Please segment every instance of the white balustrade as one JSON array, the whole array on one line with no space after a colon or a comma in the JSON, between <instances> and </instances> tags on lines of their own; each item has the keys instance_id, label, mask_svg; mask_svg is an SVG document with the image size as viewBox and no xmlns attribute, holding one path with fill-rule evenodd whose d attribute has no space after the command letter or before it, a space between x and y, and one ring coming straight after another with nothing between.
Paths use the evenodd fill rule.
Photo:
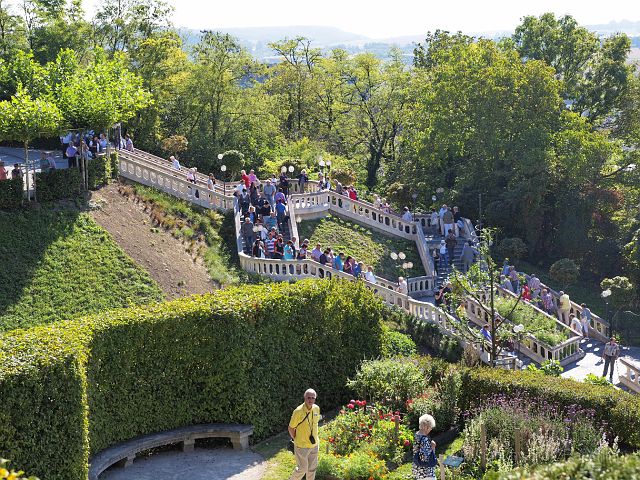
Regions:
<instances>
[{"instance_id":1,"label":"white balustrade","mask_svg":"<svg viewBox=\"0 0 640 480\"><path fill-rule=\"evenodd\" d=\"M563 366L573 362L584 354L579 346L582 337L575 334L571 329L555 318L547 314L533 305L527 304L526 306L539 314L544 315L553 320L559 330L568 330L570 338L553 347L549 345L530 334L524 334L519 346L520 351L536 362L541 363L547 360L556 360ZM470 320L479 326L490 324L490 308L486 306L489 300L489 292L482 292L478 296L482 304L469 296L465 299L465 310ZM513 299L518 298L513 293L500 288L497 288L497 296ZM504 321L512 328L512 323L508 320ZM496 312L497 318L502 321L502 317Z\"/></svg>"},{"instance_id":2,"label":"white balustrade","mask_svg":"<svg viewBox=\"0 0 640 480\"><path fill-rule=\"evenodd\" d=\"M640 393L640 367L631 363L625 359L619 359L618 361L620 366L622 370L619 374L619 381L624 385L631 390L636 393Z\"/></svg>"},{"instance_id":3,"label":"white balustrade","mask_svg":"<svg viewBox=\"0 0 640 480\"><path fill-rule=\"evenodd\" d=\"M591 312L591 319L589 327L589 337L605 342L609 340L609 331L610 326L609 322L599 316L592 311ZM581 318L582 306L570 300L571 307L569 311L570 315L572 313L579 318ZM541 282L541 290L546 288L552 295L557 306L558 305L560 296L558 291L554 290ZM528 282L531 276L527 274L523 274Z\"/></svg>"}]
</instances>

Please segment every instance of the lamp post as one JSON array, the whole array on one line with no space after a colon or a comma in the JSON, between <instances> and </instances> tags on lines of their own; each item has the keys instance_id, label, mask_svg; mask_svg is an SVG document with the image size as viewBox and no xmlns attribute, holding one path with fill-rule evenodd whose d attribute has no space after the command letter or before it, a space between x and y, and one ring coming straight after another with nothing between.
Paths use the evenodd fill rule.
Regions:
<instances>
[{"instance_id":1,"label":"lamp post","mask_svg":"<svg viewBox=\"0 0 640 480\"><path fill-rule=\"evenodd\" d=\"M610 321L610 329L609 336L613 336L614 332L613 323L613 319L609 319L609 298L612 294L611 289L607 289L603 291L602 290L601 296L603 299L605 303L605 315Z\"/></svg>"},{"instance_id":2,"label":"lamp post","mask_svg":"<svg viewBox=\"0 0 640 480\"><path fill-rule=\"evenodd\" d=\"M326 164L327 168L327 172L330 172L332 162L330 161L332 160L327 160L325 164Z\"/></svg>"},{"instance_id":3,"label":"lamp post","mask_svg":"<svg viewBox=\"0 0 640 480\"><path fill-rule=\"evenodd\" d=\"M319 167L319 169L323 176L324 176L324 168L326 164L323 158L320 156L318 161Z\"/></svg>"},{"instance_id":4,"label":"lamp post","mask_svg":"<svg viewBox=\"0 0 640 480\"><path fill-rule=\"evenodd\" d=\"M227 166L224 164L220 166L220 171L222 172L223 188L223 193L226 198L226 181L225 181ZM219 160L223 160L224 156L224 154L218 154L218 158Z\"/></svg>"},{"instance_id":5,"label":"lamp post","mask_svg":"<svg viewBox=\"0 0 640 480\"><path fill-rule=\"evenodd\" d=\"M524 329L525 328L523 324L518 324L513 327L513 331L516 335L517 347L517 357L519 360L520 354L520 345L522 333Z\"/></svg>"}]
</instances>

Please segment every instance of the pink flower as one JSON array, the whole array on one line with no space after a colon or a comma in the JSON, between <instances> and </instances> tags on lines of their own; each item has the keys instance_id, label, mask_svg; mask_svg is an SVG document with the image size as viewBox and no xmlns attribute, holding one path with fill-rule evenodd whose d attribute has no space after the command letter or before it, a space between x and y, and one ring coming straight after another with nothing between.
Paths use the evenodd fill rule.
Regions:
<instances>
[{"instance_id":1,"label":"pink flower","mask_svg":"<svg viewBox=\"0 0 640 480\"><path fill-rule=\"evenodd\" d=\"M408 440L404 440L404 446L406 447L410 445L412 443Z\"/></svg>"},{"instance_id":2,"label":"pink flower","mask_svg":"<svg viewBox=\"0 0 640 480\"><path fill-rule=\"evenodd\" d=\"M347 409L348 408L353 410L354 409L354 405L350 403L350 404L347 405Z\"/></svg>"}]
</instances>

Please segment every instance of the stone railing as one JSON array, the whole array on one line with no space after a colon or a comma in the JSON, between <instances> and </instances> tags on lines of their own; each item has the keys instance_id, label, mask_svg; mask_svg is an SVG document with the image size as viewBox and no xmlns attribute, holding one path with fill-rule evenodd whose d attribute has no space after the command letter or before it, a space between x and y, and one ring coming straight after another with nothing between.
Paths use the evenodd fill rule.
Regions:
<instances>
[{"instance_id":1,"label":"stone railing","mask_svg":"<svg viewBox=\"0 0 640 480\"><path fill-rule=\"evenodd\" d=\"M632 391L636 393L640 393L640 367L631 363L625 359L619 359L619 365L623 370L619 374L619 381L628 388Z\"/></svg>"},{"instance_id":2,"label":"stone railing","mask_svg":"<svg viewBox=\"0 0 640 480\"><path fill-rule=\"evenodd\" d=\"M533 305L528 304L526 305L538 313L547 316L555 321L558 329L565 329L570 331L572 336L568 339L555 346L549 345L530 334L524 334L519 344L519 348L521 352L536 362L541 363L547 360L555 360L564 366L583 356L584 352L579 348L581 337L577 335L568 327L555 318L548 315L544 312ZM465 301L465 308L468 318L479 326L490 324L490 308L486 306L489 302L488 296L488 292L478 295L483 304L481 304L471 297L467 297ZM498 288L497 295L504 298L516 298L511 292ZM512 329L513 325L510 321L504 320ZM502 317L496 312L497 317L502 321Z\"/></svg>"},{"instance_id":3,"label":"stone railing","mask_svg":"<svg viewBox=\"0 0 640 480\"><path fill-rule=\"evenodd\" d=\"M422 227L419 223L406 221L396 215L387 213L367 202L352 200L347 197L331 191L324 191L313 194L292 195L289 200L290 207L297 212L297 218L313 216L328 210L337 215L385 233L405 239L416 242L417 247L426 276L434 278L427 289L432 292L435 287L435 270Z\"/></svg>"},{"instance_id":4,"label":"stone railing","mask_svg":"<svg viewBox=\"0 0 640 480\"><path fill-rule=\"evenodd\" d=\"M607 342L609 338L610 325L608 321L600 317L592 311L591 314L591 319L589 327L589 336L603 342ZM571 306L569 312L572 313L579 318L581 318L582 308L580 305L570 300ZM545 288L552 294L555 304L559 305L559 292L542 283L541 284L541 290ZM527 274L523 274L527 282L531 276Z\"/></svg>"},{"instance_id":5,"label":"stone railing","mask_svg":"<svg viewBox=\"0 0 640 480\"><path fill-rule=\"evenodd\" d=\"M182 176L176 175L168 169L144 162L127 155L121 155L119 162L119 173L123 177L145 185L153 187L189 202L206 208L226 210L233 209L234 197L224 196L221 192L208 190L205 185L200 185L189 182Z\"/></svg>"},{"instance_id":6,"label":"stone railing","mask_svg":"<svg viewBox=\"0 0 640 480\"><path fill-rule=\"evenodd\" d=\"M419 296L430 295L433 290L433 285L434 281L432 277L426 276L422 276L420 277L412 277L407 279L408 289L409 295L414 296Z\"/></svg>"}]
</instances>

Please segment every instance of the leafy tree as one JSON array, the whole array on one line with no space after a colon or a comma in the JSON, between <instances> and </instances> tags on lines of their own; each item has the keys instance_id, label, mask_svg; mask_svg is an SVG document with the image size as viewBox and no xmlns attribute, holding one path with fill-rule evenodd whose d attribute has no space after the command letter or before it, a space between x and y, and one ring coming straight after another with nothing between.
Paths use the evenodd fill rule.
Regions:
<instances>
[{"instance_id":1,"label":"leafy tree","mask_svg":"<svg viewBox=\"0 0 640 480\"><path fill-rule=\"evenodd\" d=\"M549 273L552 279L562 285L562 288L565 288L577 280L579 273L579 269L576 263L572 259L564 258L553 263L549 269Z\"/></svg>"},{"instance_id":2,"label":"leafy tree","mask_svg":"<svg viewBox=\"0 0 640 480\"><path fill-rule=\"evenodd\" d=\"M19 86L21 86L33 97L38 97L47 94L50 88L47 70L36 62L31 52L18 51L14 56L6 60L0 58L0 100L8 100L17 93Z\"/></svg>"},{"instance_id":3,"label":"leafy tree","mask_svg":"<svg viewBox=\"0 0 640 480\"><path fill-rule=\"evenodd\" d=\"M21 17L12 13L10 4L5 0L0 0L0 57L6 60L15 55L18 51L27 49L28 45L25 34L23 21Z\"/></svg>"},{"instance_id":4,"label":"leafy tree","mask_svg":"<svg viewBox=\"0 0 640 480\"><path fill-rule=\"evenodd\" d=\"M563 83L562 97L571 102L573 110L585 115L592 121L603 120L620 106L620 99L629 80L631 69L626 63L630 47L630 40L625 34L619 34L600 41L596 34L578 25L574 18L568 15L556 19L552 13L546 13L539 17L527 16L516 29L513 39L520 54L524 59L541 60L554 68L557 76Z\"/></svg>"},{"instance_id":5,"label":"leafy tree","mask_svg":"<svg viewBox=\"0 0 640 480\"><path fill-rule=\"evenodd\" d=\"M183 152L187 150L188 146L188 141L185 136L179 135L173 135L162 140L161 145L162 150L166 152L171 155L176 155Z\"/></svg>"},{"instance_id":6,"label":"leafy tree","mask_svg":"<svg viewBox=\"0 0 640 480\"><path fill-rule=\"evenodd\" d=\"M19 141L24 145L25 163L28 168L28 147L30 142L37 138L51 136L59 131L62 118L60 111L54 103L43 98L33 99L20 86L17 93L8 101L0 101L0 140ZM27 168L26 184L28 195L30 192L29 169Z\"/></svg>"},{"instance_id":7,"label":"leafy tree","mask_svg":"<svg viewBox=\"0 0 640 480\"><path fill-rule=\"evenodd\" d=\"M625 308L631 305L634 295L634 287L627 277L617 276L616 277L603 279L600 285L603 291L610 290L609 302L618 310Z\"/></svg>"},{"instance_id":8,"label":"leafy tree","mask_svg":"<svg viewBox=\"0 0 640 480\"><path fill-rule=\"evenodd\" d=\"M350 138L354 145L359 148L365 158L366 178L365 184L370 190L377 184L379 172L383 159L394 164L397 152L397 142L408 103L407 89L409 82L409 75L397 50L389 63L384 64L372 54L361 54L354 57L349 63L348 70L344 73L347 77L347 95L344 102L351 108L354 124Z\"/></svg>"},{"instance_id":9,"label":"leafy tree","mask_svg":"<svg viewBox=\"0 0 640 480\"><path fill-rule=\"evenodd\" d=\"M497 248L498 252L501 257L515 260L523 258L527 253L527 246L522 239L515 237L511 238L506 238L501 241Z\"/></svg>"},{"instance_id":10,"label":"leafy tree","mask_svg":"<svg viewBox=\"0 0 640 480\"><path fill-rule=\"evenodd\" d=\"M165 0L106 0L99 3L99 9L94 17L93 24L94 33L97 43L113 55L119 52L134 52L141 43L155 35L171 26L170 17L174 9Z\"/></svg>"},{"instance_id":11,"label":"leafy tree","mask_svg":"<svg viewBox=\"0 0 640 480\"><path fill-rule=\"evenodd\" d=\"M229 150L222 153L222 158L217 162L221 165L224 164L227 168L227 174L231 178L239 177L240 171L244 168L245 162L245 158L243 154L239 151L235 150Z\"/></svg>"},{"instance_id":12,"label":"leafy tree","mask_svg":"<svg viewBox=\"0 0 640 480\"><path fill-rule=\"evenodd\" d=\"M320 49L312 48L310 39L302 37L297 37L293 39L288 39L268 44L279 56L282 61L275 67L274 72L270 79L270 89L280 97L285 107L284 128L291 138L299 139L306 133L309 126L309 116L313 99L311 84L315 65L321 56Z\"/></svg>"}]
</instances>

